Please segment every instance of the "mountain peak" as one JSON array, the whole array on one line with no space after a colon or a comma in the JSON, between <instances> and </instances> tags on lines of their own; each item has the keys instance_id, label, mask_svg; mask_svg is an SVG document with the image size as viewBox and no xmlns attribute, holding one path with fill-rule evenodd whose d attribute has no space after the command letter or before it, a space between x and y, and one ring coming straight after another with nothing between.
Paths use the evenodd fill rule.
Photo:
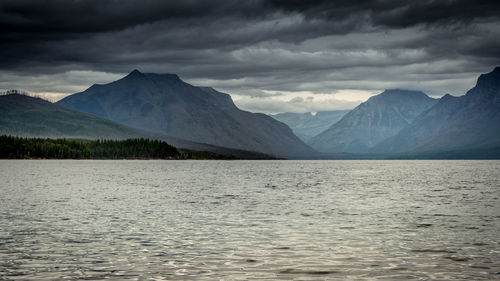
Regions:
<instances>
[{"instance_id":1,"label":"mountain peak","mask_svg":"<svg viewBox=\"0 0 500 281\"><path fill-rule=\"evenodd\" d=\"M459 97L456 97L448 93L447 93L441 97L438 102L439 103L447 103L451 101L451 100L455 100Z\"/></svg>"},{"instance_id":2,"label":"mountain peak","mask_svg":"<svg viewBox=\"0 0 500 281\"><path fill-rule=\"evenodd\" d=\"M466 93L466 96L471 97L478 97L484 99L493 99L498 101L498 96L500 96L500 67L495 67L494 70L489 73L483 74L480 75L475 86Z\"/></svg>"},{"instance_id":3,"label":"mountain peak","mask_svg":"<svg viewBox=\"0 0 500 281\"><path fill-rule=\"evenodd\" d=\"M497 66L492 72L485 74L480 75L477 82L476 87L499 89L500 87L500 67Z\"/></svg>"},{"instance_id":4,"label":"mountain peak","mask_svg":"<svg viewBox=\"0 0 500 281\"><path fill-rule=\"evenodd\" d=\"M173 82L183 82L177 74L165 73L160 73L162 74L156 73L146 73L142 75L144 75L150 79L154 81Z\"/></svg>"},{"instance_id":5,"label":"mountain peak","mask_svg":"<svg viewBox=\"0 0 500 281\"><path fill-rule=\"evenodd\" d=\"M167 82L168 83L178 83L183 81L180 78L177 74L163 73L143 73L136 69L135 69L122 79L128 80L132 79L134 80L138 79L146 81L148 80L163 83Z\"/></svg>"},{"instance_id":6,"label":"mountain peak","mask_svg":"<svg viewBox=\"0 0 500 281\"><path fill-rule=\"evenodd\" d=\"M209 88L199 88L183 81L175 74L166 74L144 73L134 70L125 78L69 96L61 100L58 104L96 116L105 118L137 128L191 141L236 149L257 151L282 157L294 155L304 155L312 153L312 149L295 136L289 127L264 115L255 114L238 109L234 104L230 96Z\"/></svg>"},{"instance_id":7,"label":"mountain peak","mask_svg":"<svg viewBox=\"0 0 500 281\"><path fill-rule=\"evenodd\" d=\"M404 102L409 99L416 100L426 100L431 98L424 93L420 91L409 90L399 89L387 89L378 95L370 97L368 101L373 102Z\"/></svg>"},{"instance_id":8,"label":"mountain peak","mask_svg":"<svg viewBox=\"0 0 500 281\"><path fill-rule=\"evenodd\" d=\"M131 78L142 77L145 75L139 71L140 70L135 69L132 71L126 76L123 78Z\"/></svg>"}]
</instances>

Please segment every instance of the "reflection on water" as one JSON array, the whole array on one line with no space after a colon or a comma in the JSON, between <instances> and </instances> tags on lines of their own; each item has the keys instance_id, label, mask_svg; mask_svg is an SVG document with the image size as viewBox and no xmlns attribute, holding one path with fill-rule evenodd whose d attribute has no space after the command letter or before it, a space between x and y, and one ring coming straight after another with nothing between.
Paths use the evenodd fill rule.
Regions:
<instances>
[{"instance_id":1,"label":"reflection on water","mask_svg":"<svg viewBox=\"0 0 500 281\"><path fill-rule=\"evenodd\" d=\"M110 279L151 280L202 279L337 280L369 280L380 279L403 280L500 280L500 161L0 161L0 280Z\"/></svg>"}]
</instances>

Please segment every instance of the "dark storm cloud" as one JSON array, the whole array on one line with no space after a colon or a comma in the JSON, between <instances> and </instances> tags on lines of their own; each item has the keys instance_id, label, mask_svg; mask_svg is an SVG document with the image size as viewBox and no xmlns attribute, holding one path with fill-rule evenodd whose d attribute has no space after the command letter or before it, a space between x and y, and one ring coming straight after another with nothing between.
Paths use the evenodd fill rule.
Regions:
<instances>
[{"instance_id":1,"label":"dark storm cloud","mask_svg":"<svg viewBox=\"0 0 500 281\"><path fill-rule=\"evenodd\" d=\"M486 20L497 19L500 12L499 5L492 1L418 1L408 3L404 1L178 1L100 1L96 0L78 1L3 1L0 5L0 24L3 67L48 62L60 64L103 62L103 57L141 51L192 49L196 50L219 49L225 51L272 40L297 43L307 39L335 34L343 34L379 26L398 28L422 25L458 23L469 22L477 18ZM105 46L113 46L112 50L106 50ZM121 31L132 31L122 35ZM172 61L169 55L164 58Z\"/></svg>"},{"instance_id":2,"label":"dark storm cloud","mask_svg":"<svg viewBox=\"0 0 500 281\"><path fill-rule=\"evenodd\" d=\"M1 3L2 32L14 32L24 34L36 34L42 31L41 36L58 34L62 37L73 35L77 33L99 32L117 30L141 24L167 19L199 17L212 12L215 6L206 1L182 1L178 2L164 1L131 1L127 0L117 1L88 0L82 1L50 0L42 1L32 0L22 0L18 1L5 1Z\"/></svg>"},{"instance_id":3,"label":"dark storm cloud","mask_svg":"<svg viewBox=\"0 0 500 281\"><path fill-rule=\"evenodd\" d=\"M409 1L385 1L361 0L357 1L347 0L336 1L320 0L300 1L302 0L270 0L265 3L271 7L275 7L285 11L295 12L303 14L308 18L314 19L321 18L330 21L334 21L347 18L358 15L366 15L373 25L390 27L395 28L402 28L422 24L429 25L438 23L442 24L457 23L467 23L477 18L487 18L492 17L497 18L500 11L500 6L497 1L491 0L480 0L476 1L462 0L445 0L441 1L437 0Z\"/></svg>"},{"instance_id":4,"label":"dark storm cloud","mask_svg":"<svg viewBox=\"0 0 500 281\"><path fill-rule=\"evenodd\" d=\"M89 71L110 73L109 77L115 77L136 68L151 72L175 72L190 81L197 81L242 95L261 97L262 90L283 91L309 91L313 93L333 92L338 89L380 90L384 87L411 87L429 91L434 94L445 91L460 92L470 86L463 78L487 71L500 62L499 43L500 5L498 1L395 1L319 1L252 0L246 1L169 1L93 0L79 1L51 0L6 0L0 2L0 81L0 87L16 87L15 82L24 78L63 73L75 73L95 78ZM83 77L70 79L67 74L60 84L83 80ZM29 79L25 79L28 90L33 90L40 82L29 85ZM66 85L52 91L63 92L70 88Z\"/></svg>"}]
</instances>

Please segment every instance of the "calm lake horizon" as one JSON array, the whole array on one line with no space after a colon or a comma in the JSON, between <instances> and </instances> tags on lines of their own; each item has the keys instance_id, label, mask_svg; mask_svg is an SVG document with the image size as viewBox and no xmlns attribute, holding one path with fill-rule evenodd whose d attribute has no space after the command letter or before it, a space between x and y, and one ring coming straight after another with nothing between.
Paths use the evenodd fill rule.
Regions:
<instances>
[{"instance_id":1,"label":"calm lake horizon","mask_svg":"<svg viewBox=\"0 0 500 281\"><path fill-rule=\"evenodd\" d=\"M0 280L254 280L500 280L500 160L168 160L0 160Z\"/></svg>"}]
</instances>

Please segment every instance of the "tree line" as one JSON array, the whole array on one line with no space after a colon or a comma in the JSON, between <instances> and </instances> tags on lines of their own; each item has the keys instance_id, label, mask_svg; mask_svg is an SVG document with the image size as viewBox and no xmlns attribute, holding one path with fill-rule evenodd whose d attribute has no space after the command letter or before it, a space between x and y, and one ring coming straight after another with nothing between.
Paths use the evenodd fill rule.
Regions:
<instances>
[{"instance_id":1,"label":"tree line","mask_svg":"<svg viewBox=\"0 0 500 281\"><path fill-rule=\"evenodd\" d=\"M136 139L116 140L93 140L71 139L28 138L2 135L0 138L0 158L5 159L34 159L38 158L43 159L182 159L186 158L183 152L182 155L176 148L163 141L140 138Z\"/></svg>"},{"instance_id":2,"label":"tree line","mask_svg":"<svg viewBox=\"0 0 500 281\"><path fill-rule=\"evenodd\" d=\"M13 94L29 96L30 94L28 92L15 89L11 90L3 91L0 91L0 95L9 95Z\"/></svg>"}]
</instances>

